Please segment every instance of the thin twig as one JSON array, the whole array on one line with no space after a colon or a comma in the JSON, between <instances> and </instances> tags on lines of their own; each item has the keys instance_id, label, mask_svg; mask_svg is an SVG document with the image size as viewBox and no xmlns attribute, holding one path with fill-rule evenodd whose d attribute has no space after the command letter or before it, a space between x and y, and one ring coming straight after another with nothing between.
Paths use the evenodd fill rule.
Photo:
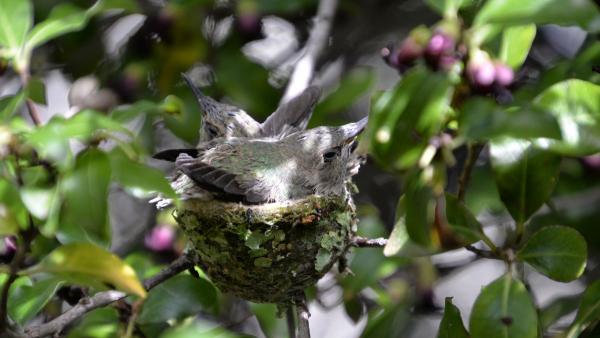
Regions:
<instances>
[{"instance_id":1,"label":"thin twig","mask_svg":"<svg viewBox=\"0 0 600 338\"><path fill-rule=\"evenodd\" d=\"M289 338L296 338L295 312L293 306L289 306L286 311L286 321L288 330Z\"/></svg>"},{"instance_id":2,"label":"thin twig","mask_svg":"<svg viewBox=\"0 0 600 338\"><path fill-rule=\"evenodd\" d=\"M479 144L469 144L467 148L467 156L461 175L459 179L459 184L458 197L459 201L464 201L465 196L467 187L471 178L472 171L478 158L480 153L484 146L485 145Z\"/></svg>"},{"instance_id":3,"label":"thin twig","mask_svg":"<svg viewBox=\"0 0 600 338\"><path fill-rule=\"evenodd\" d=\"M41 121L37 108L34 103L30 98L26 98L26 105L28 109L29 115L35 126L39 126L41 125Z\"/></svg>"},{"instance_id":4,"label":"thin twig","mask_svg":"<svg viewBox=\"0 0 600 338\"><path fill-rule=\"evenodd\" d=\"M94 296L81 299L78 304L72 308L51 321L47 323L31 327L25 329L25 337L32 338L44 337L61 331L68 325L88 312L98 308L106 306L127 296L124 292L111 290L96 293ZM145 280L143 284L146 289L149 290L181 272L186 270L194 265L193 258L187 255L183 255L174 261L167 267L155 275Z\"/></svg>"},{"instance_id":5,"label":"thin twig","mask_svg":"<svg viewBox=\"0 0 600 338\"><path fill-rule=\"evenodd\" d=\"M470 245L466 246L465 245L465 249L473 253L478 256L483 258L494 259L503 260L503 258L493 251L483 250Z\"/></svg>"},{"instance_id":6,"label":"thin twig","mask_svg":"<svg viewBox=\"0 0 600 338\"><path fill-rule=\"evenodd\" d=\"M296 338L310 338L310 332L309 323L310 313L309 313L306 301L306 297L302 292L302 294L297 301L296 306L295 304L296 309L297 331Z\"/></svg>"},{"instance_id":7,"label":"thin twig","mask_svg":"<svg viewBox=\"0 0 600 338\"><path fill-rule=\"evenodd\" d=\"M313 77L315 69L316 62L327 45L338 2L338 0L320 0L314 24L304 49L304 53L295 65L283 96L280 103L285 103L299 94L308 87Z\"/></svg>"},{"instance_id":8,"label":"thin twig","mask_svg":"<svg viewBox=\"0 0 600 338\"><path fill-rule=\"evenodd\" d=\"M351 244L352 246L359 247L384 247L387 243L387 239L383 238L379 238L371 239L358 236L357 236L352 239Z\"/></svg>"}]
</instances>

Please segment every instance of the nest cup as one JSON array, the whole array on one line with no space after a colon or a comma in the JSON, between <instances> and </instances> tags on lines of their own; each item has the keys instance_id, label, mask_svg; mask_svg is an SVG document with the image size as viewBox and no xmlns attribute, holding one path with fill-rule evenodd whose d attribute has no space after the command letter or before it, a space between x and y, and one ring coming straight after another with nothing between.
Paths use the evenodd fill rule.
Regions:
<instances>
[{"instance_id":1,"label":"nest cup","mask_svg":"<svg viewBox=\"0 0 600 338\"><path fill-rule=\"evenodd\" d=\"M347 251L357 223L354 205L350 197L335 197L311 196L304 199L282 203L273 203L257 205L212 201L185 200L175 214L175 218L186 234L191 244L191 249L198 259L198 264L219 289L250 301L289 304L306 288L315 284Z\"/></svg>"}]
</instances>

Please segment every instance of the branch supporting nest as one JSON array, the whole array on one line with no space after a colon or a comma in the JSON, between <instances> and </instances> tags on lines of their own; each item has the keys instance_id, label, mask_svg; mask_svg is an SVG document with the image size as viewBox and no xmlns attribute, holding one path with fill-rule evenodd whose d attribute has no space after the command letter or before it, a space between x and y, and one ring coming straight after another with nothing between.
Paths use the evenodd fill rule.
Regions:
<instances>
[{"instance_id":1,"label":"branch supporting nest","mask_svg":"<svg viewBox=\"0 0 600 338\"><path fill-rule=\"evenodd\" d=\"M374 248L381 247L385 247L387 243L387 239L382 237L373 239L357 236L352 239L351 244L352 246L357 247L363 248L368 247Z\"/></svg>"},{"instance_id":2,"label":"branch supporting nest","mask_svg":"<svg viewBox=\"0 0 600 338\"><path fill-rule=\"evenodd\" d=\"M297 328L295 338L310 338L310 332L309 323L310 313L306 301L306 297L303 293L298 300L295 306L295 310L297 324Z\"/></svg>"},{"instance_id":3,"label":"branch supporting nest","mask_svg":"<svg viewBox=\"0 0 600 338\"><path fill-rule=\"evenodd\" d=\"M331 29L337 6L339 0L320 0L317 14L315 18L315 22L303 51L303 54L294 67L284 94L281 100L280 104L288 102L291 99L300 94L303 90L307 88L314 75L316 62L324 50L327 46Z\"/></svg>"},{"instance_id":4,"label":"branch supporting nest","mask_svg":"<svg viewBox=\"0 0 600 338\"><path fill-rule=\"evenodd\" d=\"M114 302L124 298L128 295L120 291L110 290L97 293L93 296L81 299L78 304L51 321L47 323L36 326L26 328L23 338L34 338L43 337L61 332L67 326L87 313L95 309L106 306ZM143 284L146 289L149 290L181 272L193 267L194 263L193 257L187 255L183 255L174 261L167 267L155 275L145 280Z\"/></svg>"}]
</instances>

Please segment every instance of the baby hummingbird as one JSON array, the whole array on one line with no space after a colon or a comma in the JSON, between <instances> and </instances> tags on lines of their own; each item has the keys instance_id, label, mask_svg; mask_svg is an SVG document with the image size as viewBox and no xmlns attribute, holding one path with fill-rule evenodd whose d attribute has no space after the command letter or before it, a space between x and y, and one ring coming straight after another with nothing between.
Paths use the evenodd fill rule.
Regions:
<instances>
[{"instance_id":1,"label":"baby hummingbird","mask_svg":"<svg viewBox=\"0 0 600 338\"><path fill-rule=\"evenodd\" d=\"M158 159L175 161L178 169L207 192L201 198L243 201L249 203L279 202L304 197L311 194L326 195L344 195L348 172L347 168L357 144L356 138L365 128L367 121L366 117L359 121L338 127L321 127L293 133L282 138L241 138L221 139L203 144L197 149L168 150L154 155Z\"/></svg>"},{"instance_id":2,"label":"baby hummingbird","mask_svg":"<svg viewBox=\"0 0 600 338\"><path fill-rule=\"evenodd\" d=\"M261 124L256 121L246 112L242 109L231 105L219 102L205 95L201 91L186 74L182 74L183 79L192 90L202 110L202 123L199 142L204 142L221 137L265 137L269 136L280 137L296 131L305 129L311 116L315 106L319 99L322 90L315 86L309 87L299 95L280 106Z\"/></svg>"}]
</instances>

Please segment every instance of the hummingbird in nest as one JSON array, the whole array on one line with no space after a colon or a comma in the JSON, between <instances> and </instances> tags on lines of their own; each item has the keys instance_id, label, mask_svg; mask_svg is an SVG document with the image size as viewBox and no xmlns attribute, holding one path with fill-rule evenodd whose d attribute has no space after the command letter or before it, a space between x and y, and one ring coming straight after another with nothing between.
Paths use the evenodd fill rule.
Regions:
<instances>
[{"instance_id":1,"label":"hummingbird in nest","mask_svg":"<svg viewBox=\"0 0 600 338\"><path fill-rule=\"evenodd\" d=\"M249 114L239 107L219 102L208 96L204 95L201 91L186 74L182 74L183 79L191 89L202 110L202 122L199 141L200 143L221 137L225 138L238 137L281 137L297 131L306 129L315 106L319 99L321 92L320 88L316 86L310 86L297 96L289 101L279 106L262 124L254 120Z\"/></svg>"},{"instance_id":2,"label":"hummingbird in nest","mask_svg":"<svg viewBox=\"0 0 600 338\"><path fill-rule=\"evenodd\" d=\"M348 168L358 144L357 137L365 128L368 118L366 117L357 122L335 127L319 127L308 130L295 132L283 137L245 138L237 137L228 139L222 138L207 142L194 149L180 149L166 150L153 156L158 159L174 161L178 170L188 178L188 188L179 191L183 198L215 199L251 203L279 202L306 197L313 194L322 195L345 195L349 172ZM185 196L190 183L202 189L193 189L193 196Z\"/></svg>"}]
</instances>

